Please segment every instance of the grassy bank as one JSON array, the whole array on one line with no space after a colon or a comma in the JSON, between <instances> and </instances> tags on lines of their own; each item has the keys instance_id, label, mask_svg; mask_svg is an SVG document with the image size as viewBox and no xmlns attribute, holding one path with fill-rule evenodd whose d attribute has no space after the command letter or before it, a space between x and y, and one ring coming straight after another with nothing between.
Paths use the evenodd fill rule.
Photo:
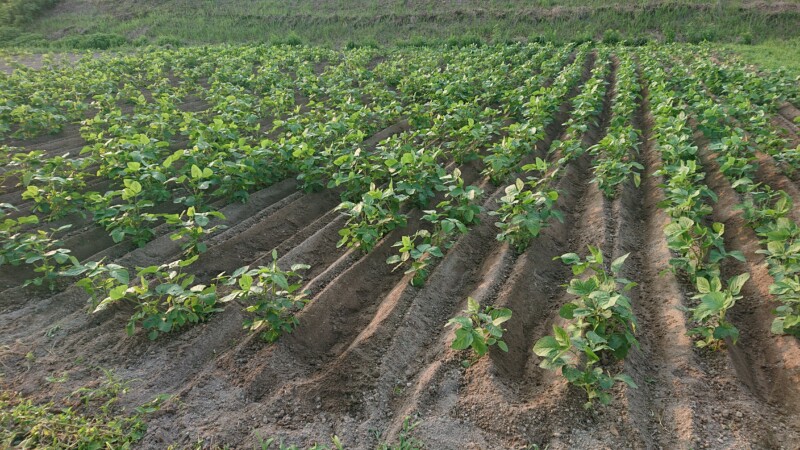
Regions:
<instances>
[{"instance_id":1,"label":"grassy bank","mask_svg":"<svg viewBox=\"0 0 800 450\"><path fill-rule=\"evenodd\" d=\"M723 46L728 50L738 53L742 57L745 62L769 69L785 68L787 72L795 76L800 76L800 37L788 40L771 40L755 45L742 45L732 44Z\"/></svg>"},{"instance_id":2,"label":"grassy bank","mask_svg":"<svg viewBox=\"0 0 800 450\"><path fill-rule=\"evenodd\" d=\"M432 6L424 2L361 0L315 1L302 0L286 1L269 0L247 1L182 0L125 2L105 0L62 0L23 29L30 34L16 38L15 45L25 45L26 41L38 41L37 46L73 36L97 33L111 33L139 43L166 41L193 43L252 42L274 42L291 37L304 43L337 47L352 43L387 45L424 42L433 43L464 37L490 42L538 39L561 42L589 39L601 40L608 32L618 39L698 42L703 40L733 43L749 43L800 35L800 2L769 6L740 1L714 2L692 0L660 2L625 0L615 2L564 0L523 1L519 0L445 0Z\"/></svg>"}]
</instances>

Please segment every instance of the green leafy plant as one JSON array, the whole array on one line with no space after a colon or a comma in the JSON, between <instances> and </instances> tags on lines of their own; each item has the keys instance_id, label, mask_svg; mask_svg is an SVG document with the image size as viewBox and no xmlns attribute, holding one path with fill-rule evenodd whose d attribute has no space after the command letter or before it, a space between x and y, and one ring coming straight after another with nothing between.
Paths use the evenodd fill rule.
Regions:
<instances>
[{"instance_id":1,"label":"green leafy plant","mask_svg":"<svg viewBox=\"0 0 800 450\"><path fill-rule=\"evenodd\" d=\"M757 232L765 245L765 248L756 252L766 255L770 275L774 278L774 282L770 287L770 293L775 296L782 304L775 309L776 318L773 322L771 329L775 334L785 334L800 335L800 227L787 217L781 217L774 221L769 221L758 228Z\"/></svg>"},{"instance_id":2,"label":"green leafy plant","mask_svg":"<svg viewBox=\"0 0 800 450\"><path fill-rule=\"evenodd\" d=\"M723 284L718 277L712 277L708 279L704 277L697 277L696 286L698 293L692 298L700 300L700 304L689 309L692 313L693 319L700 324L688 332L692 336L696 336L702 338L695 344L701 348L706 347L716 350L720 349L726 339L730 339L735 345L739 336L739 330L726 319L726 312L735 305L736 300L743 298L739 294L743 286L750 276L748 272L728 279L727 286L723 288Z\"/></svg>"},{"instance_id":3,"label":"green leafy plant","mask_svg":"<svg viewBox=\"0 0 800 450\"><path fill-rule=\"evenodd\" d=\"M178 329L187 324L204 321L213 313L221 311L217 306L216 284L208 285L194 284L195 276L182 271L195 262L199 256L195 256L186 260L179 260L163 265L137 268L135 283L120 283L125 279L119 275L115 278L113 273L108 274L116 283L114 287L108 291L108 296L97 305L93 312L102 311L114 304L125 301L133 304L137 310L130 318L126 327L128 334L132 336L139 321L151 340L156 339L160 333L167 333Z\"/></svg>"},{"instance_id":4,"label":"green leafy plant","mask_svg":"<svg viewBox=\"0 0 800 450\"><path fill-rule=\"evenodd\" d=\"M209 167L201 168L193 163L189 168L189 173L180 175L173 180L183 186L189 195L179 197L174 200L187 206L193 206L201 210L205 204L205 200L211 188L220 183L213 168Z\"/></svg>"},{"instance_id":5,"label":"green leafy plant","mask_svg":"<svg viewBox=\"0 0 800 450\"><path fill-rule=\"evenodd\" d=\"M743 216L750 225L757 228L770 223L774 223L788 215L791 211L793 206L790 198L788 194L782 190L774 191L766 185L764 188L753 192L743 200L743 202L736 208L743 211Z\"/></svg>"},{"instance_id":6,"label":"green leafy plant","mask_svg":"<svg viewBox=\"0 0 800 450\"><path fill-rule=\"evenodd\" d=\"M426 230L420 230L411 236L404 236L396 243L392 246L398 248L399 255L393 255L388 258L386 263L395 265L395 270L405 264L406 262L411 261L410 267L405 273L414 275L411 281L412 286L422 286L429 275L429 267L431 263L431 258L441 258L444 256L441 249L437 246L432 244L431 238L432 234ZM418 239L422 240L422 243L417 243Z\"/></svg>"},{"instance_id":7,"label":"green leafy plant","mask_svg":"<svg viewBox=\"0 0 800 450\"><path fill-rule=\"evenodd\" d=\"M225 220L225 216L220 211L198 212L191 205L187 210L179 214L171 214L163 215L167 224L175 228L177 230L169 236L174 241L184 241L180 244L185 256L189 257L203 253L207 250L207 244L201 240L206 236L228 227L222 225L208 226L212 219Z\"/></svg>"},{"instance_id":8,"label":"green leafy plant","mask_svg":"<svg viewBox=\"0 0 800 450\"><path fill-rule=\"evenodd\" d=\"M119 243L127 236L138 246L142 246L151 240L155 235L153 224L159 218L154 214L145 211L154 206L154 202L143 198L142 184L135 180L123 179L125 186L122 190L109 192L104 196L97 195L93 197L94 207L94 219L108 230L114 242ZM117 196L121 199L123 203L111 204Z\"/></svg>"},{"instance_id":9,"label":"green leafy plant","mask_svg":"<svg viewBox=\"0 0 800 450\"><path fill-rule=\"evenodd\" d=\"M467 309L462 312L466 315L452 318L448 321L447 326L456 326L455 337L451 345L452 349L459 350L472 349L474 356L464 362L465 367L471 365L478 359L486 354L491 346L496 345L503 351L508 352L507 344L502 339L505 329L500 326L511 318L513 312L507 308L496 308L488 305L481 309L480 304L474 299L469 296Z\"/></svg>"},{"instance_id":10,"label":"green leafy plant","mask_svg":"<svg viewBox=\"0 0 800 450\"><path fill-rule=\"evenodd\" d=\"M38 224L40 219L35 215L22 216L15 218L6 217L9 211L15 211L18 209L9 203L2 203L0 206L0 219L3 219L0 223L0 255L0 267L4 264L18 265L24 261L24 253L25 247L21 247L19 242L23 236L22 230L25 226Z\"/></svg>"},{"instance_id":11,"label":"green leafy plant","mask_svg":"<svg viewBox=\"0 0 800 450\"><path fill-rule=\"evenodd\" d=\"M222 304L237 299L244 299L249 303L245 310L254 316L244 322L245 328L252 332L260 332L260 336L267 342L275 342L283 333L291 333L299 323L295 314L304 307L309 300L307 291L301 291L302 283L302 277L298 272L311 267L304 264L295 264L287 271L281 269L278 265L278 258L277 251L272 251L272 264L251 269L247 266L237 269L230 277L225 280L225 284L239 286L230 293L221 299Z\"/></svg>"},{"instance_id":12,"label":"green leafy plant","mask_svg":"<svg viewBox=\"0 0 800 450\"><path fill-rule=\"evenodd\" d=\"M357 203L349 202L344 202L336 208L346 213L349 217L346 228L339 231L341 238L337 246L357 247L368 253L384 234L396 228L406 225L406 216L399 211L400 206L407 196L395 194L394 188L390 185L387 189L379 189L373 183L369 191L362 196L362 201Z\"/></svg>"},{"instance_id":13,"label":"green leafy plant","mask_svg":"<svg viewBox=\"0 0 800 450\"><path fill-rule=\"evenodd\" d=\"M531 179L526 183L519 179L512 185L505 188L505 194L500 200L500 206L489 214L498 216L500 220L494 224L501 230L496 237L500 241L506 241L520 252L524 251L532 239L538 237L542 229L548 226L551 217L563 222L563 214L555 208L559 194L557 190L546 186L550 179L546 177L539 179Z\"/></svg>"},{"instance_id":14,"label":"green leafy plant","mask_svg":"<svg viewBox=\"0 0 800 450\"><path fill-rule=\"evenodd\" d=\"M610 389L619 381L633 388L637 387L633 380L624 373L611 374L608 368L610 359L623 360L631 348L638 345L635 335L636 321L629 298L623 294L636 284L619 276L628 254L615 259L610 266L610 272L605 269L603 253L597 248L589 246L590 255L583 261L576 253L568 253L561 256L562 262L571 266L575 277L570 282L566 291L579 297L559 310L560 317L568 322L565 328L554 324L552 336L545 336L537 341L532 351L543 359L540 365L544 369L561 370L563 376L571 383L583 389L589 397L584 408L591 408L595 399L606 405L611 401ZM583 279L576 277L589 270L592 276Z\"/></svg>"},{"instance_id":15,"label":"green leafy plant","mask_svg":"<svg viewBox=\"0 0 800 450\"><path fill-rule=\"evenodd\" d=\"M0 266L4 261L16 266L23 262L32 266L34 272L39 275L25 281L24 286L32 285L37 286L47 285L51 290L55 289L60 267L70 261L70 250L63 247L63 242L56 238L56 235L70 228L72 225L65 225L49 231L37 230L33 232L19 233L9 236L9 240L3 244L3 255L0 255ZM22 222L32 223L32 220L26 219Z\"/></svg>"},{"instance_id":16,"label":"green leafy plant","mask_svg":"<svg viewBox=\"0 0 800 450\"><path fill-rule=\"evenodd\" d=\"M84 174L86 160L69 158L65 155L38 160L35 167L21 171L21 181L25 189L21 194L22 200L30 200L34 202L33 211L44 214L51 220L58 219L75 212L81 212L83 204L83 196L80 192L85 189Z\"/></svg>"},{"instance_id":17,"label":"green leafy plant","mask_svg":"<svg viewBox=\"0 0 800 450\"><path fill-rule=\"evenodd\" d=\"M411 417L405 417L400 431L396 443L391 443L381 440L377 447L377 450L420 450L426 447L424 444L413 436L412 434L414 430L421 422L412 422Z\"/></svg>"},{"instance_id":18,"label":"green leafy plant","mask_svg":"<svg viewBox=\"0 0 800 450\"><path fill-rule=\"evenodd\" d=\"M670 264L673 268L682 270L689 274L692 280L702 276L711 277L719 276L719 264L725 257L732 257L740 261L744 261L744 255L739 251L727 251L724 246L724 223L715 223L709 228L686 217L681 217L666 226L664 230L669 248L678 253L678 257L670 258Z\"/></svg>"},{"instance_id":19,"label":"green leafy plant","mask_svg":"<svg viewBox=\"0 0 800 450\"><path fill-rule=\"evenodd\" d=\"M65 277L74 277L83 276L76 283L77 286L82 288L90 297L89 301L90 303L89 312L94 311L102 300L106 298L110 295L111 290L120 285L127 285L130 280L128 270L119 265L110 263L106 264L102 261L90 261L83 264L79 263L76 259L72 259L73 266L60 272L59 275Z\"/></svg>"}]
</instances>

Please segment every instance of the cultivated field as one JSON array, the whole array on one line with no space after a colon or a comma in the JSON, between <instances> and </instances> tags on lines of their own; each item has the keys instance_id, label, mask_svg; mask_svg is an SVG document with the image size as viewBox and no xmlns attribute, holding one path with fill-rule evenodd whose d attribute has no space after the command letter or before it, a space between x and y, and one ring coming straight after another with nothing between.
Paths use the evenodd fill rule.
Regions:
<instances>
[{"instance_id":1,"label":"cultivated field","mask_svg":"<svg viewBox=\"0 0 800 450\"><path fill-rule=\"evenodd\" d=\"M29 447L105 442L144 448L250 448L278 443L373 448L781 448L800 447L800 209L800 138L798 134L800 83L779 72L759 72L704 45L619 46L513 44L459 47L333 50L299 46L210 46L47 60L0 75L0 369L0 445Z\"/></svg>"}]
</instances>

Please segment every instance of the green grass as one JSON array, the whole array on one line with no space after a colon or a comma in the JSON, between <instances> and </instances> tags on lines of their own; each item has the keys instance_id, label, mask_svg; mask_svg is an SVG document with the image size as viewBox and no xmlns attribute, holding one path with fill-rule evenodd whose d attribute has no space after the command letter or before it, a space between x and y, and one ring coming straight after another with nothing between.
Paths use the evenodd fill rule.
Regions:
<instances>
[{"instance_id":1,"label":"green grass","mask_svg":"<svg viewBox=\"0 0 800 450\"><path fill-rule=\"evenodd\" d=\"M693 41L708 40L734 43L750 39L761 40L800 36L800 10L797 1L784 9L751 6L749 1L677 0L668 1L622 0L611 2L596 0L446 0L433 3L401 0L179 0L125 2L106 0L61 0L58 5L24 28L43 37L38 44L73 34L115 33L132 40L154 42L165 36L188 43L261 42L279 40L289 34L296 34L304 43L339 47L351 42L373 42L383 45L393 45L413 40L435 43L467 35L491 42L539 38L559 43L589 38L600 39L607 29L617 29L623 39L645 38L662 41L678 40ZM13 45L22 45L35 39L34 35L21 38Z\"/></svg>"},{"instance_id":2,"label":"green grass","mask_svg":"<svg viewBox=\"0 0 800 450\"><path fill-rule=\"evenodd\" d=\"M788 40L771 40L755 45L749 45L733 44L724 46L725 49L733 51L741 56L745 62L769 69L785 68L787 72L795 76L800 76L800 37Z\"/></svg>"}]
</instances>

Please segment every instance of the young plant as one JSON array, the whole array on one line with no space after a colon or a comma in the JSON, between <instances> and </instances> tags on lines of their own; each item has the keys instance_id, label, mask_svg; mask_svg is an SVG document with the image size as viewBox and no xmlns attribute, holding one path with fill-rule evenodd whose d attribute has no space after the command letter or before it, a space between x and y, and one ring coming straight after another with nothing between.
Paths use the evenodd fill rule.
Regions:
<instances>
[{"instance_id":1,"label":"young plant","mask_svg":"<svg viewBox=\"0 0 800 450\"><path fill-rule=\"evenodd\" d=\"M203 208L207 196L213 186L219 184L219 180L214 171L211 167L201 168L195 164L192 164L188 174L184 174L174 178L174 181L184 187L188 195L176 198L174 202L183 204L187 206L195 206L198 210Z\"/></svg>"},{"instance_id":2,"label":"young plant","mask_svg":"<svg viewBox=\"0 0 800 450\"><path fill-rule=\"evenodd\" d=\"M65 155L49 158L37 161L37 167L22 172L21 181L25 189L21 194L22 200L30 200L34 202L33 211L46 215L48 219L54 220L75 212L80 212L83 205L83 198L81 191L86 187L83 180L84 160L69 158Z\"/></svg>"},{"instance_id":3,"label":"young plant","mask_svg":"<svg viewBox=\"0 0 800 450\"><path fill-rule=\"evenodd\" d=\"M437 246L432 244L432 234L426 230L420 230L411 236L402 236L401 241L396 242L392 247L398 247L399 255L392 255L386 260L387 264L394 264L396 270L410 260L412 261L410 267L405 273L414 275L411 281L412 286L419 287L423 285L429 274L429 267L431 262L431 258L443 258L442 250ZM416 243L419 238L423 243Z\"/></svg>"},{"instance_id":4,"label":"young plant","mask_svg":"<svg viewBox=\"0 0 800 450\"><path fill-rule=\"evenodd\" d=\"M623 293L634 287L635 283L618 276L629 253L620 257L611 262L609 273L605 268L602 251L589 245L590 254L584 261L575 253L564 254L560 258L564 263L572 266L572 271L575 276L568 285L567 292L579 297L563 306L559 312L560 317L567 321L566 327L553 326L554 334L538 340L533 349L534 353L543 358L540 367L552 370L561 369L562 375L571 383L583 389L588 397L585 408L591 408L595 399L606 405L611 401L609 390L619 381L633 388L637 387L631 378L623 373L612 375L607 367L609 358L621 361L625 358L631 348L638 345L635 335L636 321L629 298ZM584 279L577 277L591 269L592 275Z\"/></svg>"},{"instance_id":5,"label":"young plant","mask_svg":"<svg viewBox=\"0 0 800 450\"><path fill-rule=\"evenodd\" d=\"M227 228L225 225L218 225L207 228L212 219L225 220L225 216L221 212L213 211L203 213L195 211L195 207L191 206L185 211L179 214L169 214L163 215L167 224L177 229L170 237L172 241L184 241L180 244L185 256L189 257L203 253L207 250L207 244L201 240L207 235L213 234L215 232Z\"/></svg>"},{"instance_id":6,"label":"young plant","mask_svg":"<svg viewBox=\"0 0 800 450\"><path fill-rule=\"evenodd\" d=\"M756 228L760 227L765 224L775 223L782 218L786 217L791 211L793 207L791 199L787 193L781 190L775 191L768 186L762 186L762 188L753 192L743 200L743 202L735 208L742 210L744 219L752 226Z\"/></svg>"},{"instance_id":7,"label":"young plant","mask_svg":"<svg viewBox=\"0 0 800 450\"><path fill-rule=\"evenodd\" d=\"M467 368L488 352L490 346L496 345L504 352L508 352L508 346L502 339L503 334L506 330L500 326L512 317L512 311L507 308L496 308L488 305L481 309L480 304L473 298L469 296L467 309L462 312L466 315L450 318L446 326L457 326L455 332L456 336L450 347L456 350L472 349L474 356L462 363Z\"/></svg>"},{"instance_id":8,"label":"young plant","mask_svg":"<svg viewBox=\"0 0 800 450\"><path fill-rule=\"evenodd\" d=\"M225 284L239 286L230 293L221 299L222 304L237 299L246 299L249 304L245 309L254 316L245 321L244 327L252 332L260 332L261 338L268 342L274 342L284 333L291 333L299 323L295 314L304 307L309 300L307 291L301 291L302 283L302 276L297 272L311 267L304 264L294 264L289 271L282 270L278 265L278 258L277 251L273 250L272 254L273 262L268 266L262 266L252 269L247 266L238 269L226 280Z\"/></svg>"},{"instance_id":9,"label":"young plant","mask_svg":"<svg viewBox=\"0 0 800 450\"><path fill-rule=\"evenodd\" d=\"M437 207L446 217L457 220L464 225L472 225L478 222L478 217L482 210L482 208L478 203L483 194L483 190L476 186L466 185L459 169L454 169L451 175L447 175L446 185L447 193L445 194L446 200L441 202Z\"/></svg>"},{"instance_id":10,"label":"young plant","mask_svg":"<svg viewBox=\"0 0 800 450\"><path fill-rule=\"evenodd\" d=\"M505 196L501 197L499 208L489 214L499 216L500 220L494 224L500 229L496 240L506 241L520 252L524 251L532 239L538 237L542 229L548 226L550 218L554 218L563 222L563 214L554 208L559 195L557 190L547 187L548 177L536 180L531 180L526 183L519 179L512 185L505 188Z\"/></svg>"},{"instance_id":11,"label":"young plant","mask_svg":"<svg viewBox=\"0 0 800 450\"><path fill-rule=\"evenodd\" d=\"M196 261L197 256L184 260L179 260L163 265L137 268L136 282L130 285L115 279L116 285L109 291L108 296L97 305L93 312L99 312L114 304L124 301L132 303L137 310L129 320L125 330L132 336L139 321L151 340L156 339L160 333L167 333L178 329L187 324L205 321L212 313L222 311L217 306L216 285L194 284L195 276L182 271Z\"/></svg>"},{"instance_id":12,"label":"young plant","mask_svg":"<svg viewBox=\"0 0 800 450\"><path fill-rule=\"evenodd\" d=\"M84 276L76 282L77 286L82 288L90 297L90 312L95 310L100 302L110 294L111 290L120 285L127 285L130 279L128 270L121 266L116 264L105 264L102 260L98 262L90 261L84 264L79 263L76 259L72 258L73 266L59 273L60 276L69 277L73 277Z\"/></svg>"},{"instance_id":13,"label":"young plant","mask_svg":"<svg viewBox=\"0 0 800 450\"><path fill-rule=\"evenodd\" d=\"M52 229L48 232L43 230L27 233L17 233L10 236L8 241L4 243L2 254L0 254L0 266L4 261L14 265L18 265L23 262L32 265L34 270L39 276L26 280L23 286L41 286L46 284L51 290L55 290L59 267L70 260L70 250L63 248L63 242L55 238L55 235L69 229L72 225L65 225L56 229Z\"/></svg>"},{"instance_id":14,"label":"young plant","mask_svg":"<svg viewBox=\"0 0 800 450\"><path fill-rule=\"evenodd\" d=\"M9 203L2 203L0 206L0 219L3 219L0 223L0 254L0 267L4 264L18 265L24 261L23 254L24 247L20 246L18 241L22 239L23 235L21 232L24 225L29 225L38 224L39 220L37 216L33 215L17 217L16 219L6 217L6 211L15 211L18 209Z\"/></svg>"},{"instance_id":15,"label":"young plant","mask_svg":"<svg viewBox=\"0 0 800 450\"><path fill-rule=\"evenodd\" d=\"M775 281L770 287L770 294L774 295L779 298L782 304L776 308L775 313L777 317L774 320L771 327L771 331L776 334L789 334L800 337L800 277L796 274Z\"/></svg>"},{"instance_id":16,"label":"young plant","mask_svg":"<svg viewBox=\"0 0 800 450\"><path fill-rule=\"evenodd\" d=\"M670 250L677 252L679 256L671 259L669 263L675 270L679 269L686 272L692 281L699 277L719 277L719 262L728 257L732 257L740 261L744 261L744 255L739 251L727 251L724 246L724 223L713 223L711 229L686 217L681 217L666 226L664 230Z\"/></svg>"},{"instance_id":17,"label":"young plant","mask_svg":"<svg viewBox=\"0 0 800 450\"><path fill-rule=\"evenodd\" d=\"M338 231L341 238L337 246L357 247L367 253L371 250L384 235L395 228L405 226L407 217L399 211L401 203L408 197L396 194L392 185L385 189L379 189L372 183L369 191L362 196L362 201L357 203L349 202L343 202L337 208L349 216L346 227Z\"/></svg>"},{"instance_id":18,"label":"young plant","mask_svg":"<svg viewBox=\"0 0 800 450\"><path fill-rule=\"evenodd\" d=\"M707 347L718 351L728 338L735 345L739 336L739 331L735 326L726 320L726 312L735 305L736 300L743 298L739 294L744 284L749 278L749 273L743 273L728 280L727 287L723 287L723 285L718 277L713 277L709 279L702 277L696 278L696 286L698 293L692 298L700 300L700 304L688 310L693 313L693 319L700 324L689 331L689 336L696 336L702 338L695 344L701 348Z\"/></svg>"},{"instance_id":19,"label":"young plant","mask_svg":"<svg viewBox=\"0 0 800 450\"><path fill-rule=\"evenodd\" d=\"M158 220L156 215L144 211L155 206L153 202L144 198L142 186L137 180L123 179L124 186L122 190L109 192L104 196L97 195L92 197L94 204L94 219L106 228L115 243L122 242L127 235L137 246L142 247L156 235L151 225ZM123 203L111 204L115 197L120 197Z\"/></svg>"},{"instance_id":20,"label":"young plant","mask_svg":"<svg viewBox=\"0 0 800 450\"><path fill-rule=\"evenodd\" d=\"M128 383L120 380L110 371L104 370L106 378L97 387L82 387L63 397L45 403L24 397L18 393L7 391L0 392L0 445L4 448L90 449L113 448L128 449L141 439L146 430L145 416L158 410L169 397L161 395L134 409L135 413L126 413L119 405L119 399L128 392Z\"/></svg>"},{"instance_id":21,"label":"young plant","mask_svg":"<svg viewBox=\"0 0 800 450\"><path fill-rule=\"evenodd\" d=\"M772 325L771 330L777 334L788 334L800 336L800 226L786 217L781 217L773 222L769 222L757 229L759 235L765 248L756 252L766 255L770 273L775 281L770 287L770 293L775 296L782 304L774 310L777 316Z\"/></svg>"}]
</instances>

